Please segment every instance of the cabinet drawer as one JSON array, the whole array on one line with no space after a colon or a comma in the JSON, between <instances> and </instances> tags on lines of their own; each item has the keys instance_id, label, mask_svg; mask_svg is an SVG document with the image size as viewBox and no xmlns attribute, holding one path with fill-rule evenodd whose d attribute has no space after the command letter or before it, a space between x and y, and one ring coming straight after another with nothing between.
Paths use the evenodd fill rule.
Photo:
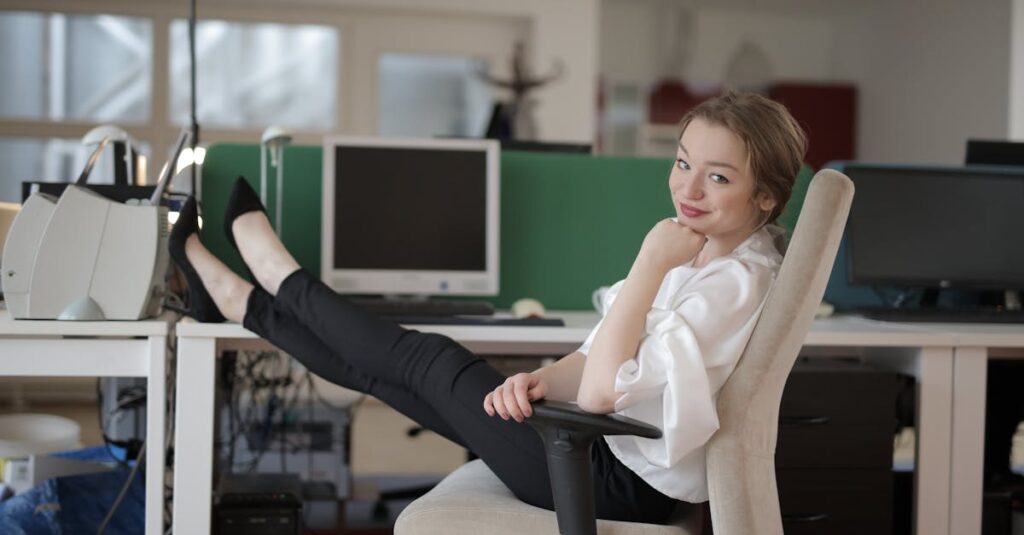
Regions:
<instances>
[{"instance_id":1,"label":"cabinet drawer","mask_svg":"<svg viewBox=\"0 0 1024 535\"><path fill-rule=\"evenodd\" d=\"M780 421L825 419L834 424L884 424L891 428L894 424L898 383L896 374L841 362L816 362L812 360L800 362L793 370L787 380L780 406Z\"/></svg>"},{"instance_id":2,"label":"cabinet drawer","mask_svg":"<svg viewBox=\"0 0 1024 535\"><path fill-rule=\"evenodd\" d=\"M785 535L892 535L892 484L893 478L891 470L777 470L777 477Z\"/></svg>"},{"instance_id":3,"label":"cabinet drawer","mask_svg":"<svg viewBox=\"0 0 1024 535\"><path fill-rule=\"evenodd\" d=\"M829 420L817 420L802 424L780 422L776 452L776 467L781 468L874 468L891 470L893 462L893 425L891 421L887 424L860 425L838 424Z\"/></svg>"}]
</instances>

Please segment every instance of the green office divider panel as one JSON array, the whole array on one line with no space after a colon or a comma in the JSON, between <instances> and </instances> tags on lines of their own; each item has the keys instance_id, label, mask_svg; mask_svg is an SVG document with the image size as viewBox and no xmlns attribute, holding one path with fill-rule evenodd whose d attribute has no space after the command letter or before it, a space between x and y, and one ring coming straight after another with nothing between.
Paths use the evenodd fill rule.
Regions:
<instances>
[{"instance_id":1,"label":"green office divider panel","mask_svg":"<svg viewBox=\"0 0 1024 535\"><path fill-rule=\"evenodd\" d=\"M809 185L814 173L808 165L803 165L798 175L793 188L790 199L778 220L778 224L787 229L791 235L794 229L808 189Z\"/></svg>"},{"instance_id":2,"label":"green office divider panel","mask_svg":"<svg viewBox=\"0 0 1024 535\"><path fill-rule=\"evenodd\" d=\"M506 152L501 155L501 201L500 294L491 300L502 309L521 297L534 297L551 309L590 309L593 289L612 284L626 275L645 234L658 220L675 215L666 185L671 159L605 157L574 154ZM285 148L283 240L303 267L319 274L322 161L321 146L295 146ZM244 273L240 259L230 247L222 231L224 207L235 177L243 174L259 192L259 145L217 144L209 149L203 169L203 242L238 273ZM803 169L789 207L800 206L811 170ZM274 218L276 172L269 171L267 199L272 222ZM791 228L796 216L787 214L791 221L783 221Z\"/></svg>"},{"instance_id":3,"label":"green office divider panel","mask_svg":"<svg viewBox=\"0 0 1024 535\"><path fill-rule=\"evenodd\" d=\"M647 232L658 220L675 215L667 184L671 160L526 153L505 153L502 158L502 201L501 294L495 304L504 307L520 297L536 297L551 309L590 309L592 291L601 285L610 285L625 276Z\"/></svg>"},{"instance_id":4,"label":"green office divider panel","mask_svg":"<svg viewBox=\"0 0 1024 535\"><path fill-rule=\"evenodd\" d=\"M282 239L301 266L318 275L320 268L320 238L322 162L322 148L318 146L292 146L284 148L284 198ZM225 206L236 177L244 176L256 191L260 192L260 146L255 144L217 144L210 147L203 165L202 188L202 212L203 220L202 241L217 256L223 260L237 273L246 274L241 259L228 243L223 228ZM276 193L276 170L268 165L267 204L272 224L275 219Z\"/></svg>"}]
</instances>

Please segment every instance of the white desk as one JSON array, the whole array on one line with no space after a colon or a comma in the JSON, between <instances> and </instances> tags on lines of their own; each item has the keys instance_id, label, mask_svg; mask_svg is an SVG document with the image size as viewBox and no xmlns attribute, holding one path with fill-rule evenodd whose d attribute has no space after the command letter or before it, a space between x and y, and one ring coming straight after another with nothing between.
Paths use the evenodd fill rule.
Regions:
<instances>
[{"instance_id":1,"label":"white desk","mask_svg":"<svg viewBox=\"0 0 1024 535\"><path fill-rule=\"evenodd\" d=\"M952 494L950 513L950 535L975 535L981 533L987 368L988 358L1024 358L1024 325L988 324L930 324L929 328L953 336L955 347L953 377L954 402L953 406L950 475Z\"/></svg>"},{"instance_id":2,"label":"white desk","mask_svg":"<svg viewBox=\"0 0 1024 535\"><path fill-rule=\"evenodd\" d=\"M91 322L12 320L6 310L0 310L0 376L118 376L147 378L147 407L145 505L145 534L150 535L163 535L164 468L165 464L166 346L171 324L169 320L135 321L103 321Z\"/></svg>"},{"instance_id":3,"label":"white desk","mask_svg":"<svg viewBox=\"0 0 1024 535\"><path fill-rule=\"evenodd\" d=\"M807 337L804 348L848 348L872 362L915 376L919 383L915 494L917 534L926 535L966 535L980 532L981 480L979 468L976 490L969 485L952 491L951 466L958 470L958 481L973 478L973 464L966 458L962 464L952 464L954 413L977 413L976 403L963 398L963 408L954 409L954 358L959 335L931 326L881 323L860 318L839 318L816 321ZM201 324L186 322L178 324L178 389L177 404L174 521L175 533L195 535L209 534L211 509L214 363L219 349L244 346L267 346L257 336L236 324ZM576 349L599 319L595 313L554 311L552 315L566 319L566 328L542 327L414 326L418 330L446 334L478 354L518 355L565 354ZM962 375L962 383L977 383L977 366L974 362ZM972 523L976 505L977 528L951 531L951 523ZM958 451L975 446L969 441L958 441ZM986 341L983 333L975 342Z\"/></svg>"}]
</instances>

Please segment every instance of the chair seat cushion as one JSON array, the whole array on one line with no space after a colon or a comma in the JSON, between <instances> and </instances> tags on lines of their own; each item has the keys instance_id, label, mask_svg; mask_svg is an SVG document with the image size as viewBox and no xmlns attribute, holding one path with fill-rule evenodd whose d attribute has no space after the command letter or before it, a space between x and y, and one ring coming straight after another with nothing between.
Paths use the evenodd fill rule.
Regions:
<instances>
[{"instance_id":1,"label":"chair seat cushion","mask_svg":"<svg viewBox=\"0 0 1024 535\"><path fill-rule=\"evenodd\" d=\"M398 535L495 535L558 534L556 518L553 512L521 502L511 492L479 459L457 469L434 488L404 509L397 520L394 531ZM697 531L691 531L682 527L599 520L597 525L599 535L697 535Z\"/></svg>"}]
</instances>

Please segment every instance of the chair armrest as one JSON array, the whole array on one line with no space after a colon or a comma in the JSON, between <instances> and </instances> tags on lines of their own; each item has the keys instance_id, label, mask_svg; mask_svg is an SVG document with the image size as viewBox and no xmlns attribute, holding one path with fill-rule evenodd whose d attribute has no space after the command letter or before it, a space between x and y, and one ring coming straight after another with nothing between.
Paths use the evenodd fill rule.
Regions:
<instances>
[{"instance_id":1,"label":"chair armrest","mask_svg":"<svg viewBox=\"0 0 1024 535\"><path fill-rule=\"evenodd\" d=\"M560 532L564 535L596 535L596 519L594 507L590 452L593 442L599 437L605 435L634 435L651 439L661 438L662 434L658 428L634 419L614 414L597 414L584 411L574 404L548 400L540 400L532 404L533 414L526 420L541 437L545 450L554 505Z\"/></svg>"},{"instance_id":2,"label":"chair armrest","mask_svg":"<svg viewBox=\"0 0 1024 535\"><path fill-rule=\"evenodd\" d=\"M550 400L540 400L532 404L533 414L529 420L532 425L548 425L569 429L590 432L596 435L634 435L646 438L656 439L661 437L662 433L658 428L635 419L615 414L600 414L592 413L582 410L576 404Z\"/></svg>"}]
</instances>

